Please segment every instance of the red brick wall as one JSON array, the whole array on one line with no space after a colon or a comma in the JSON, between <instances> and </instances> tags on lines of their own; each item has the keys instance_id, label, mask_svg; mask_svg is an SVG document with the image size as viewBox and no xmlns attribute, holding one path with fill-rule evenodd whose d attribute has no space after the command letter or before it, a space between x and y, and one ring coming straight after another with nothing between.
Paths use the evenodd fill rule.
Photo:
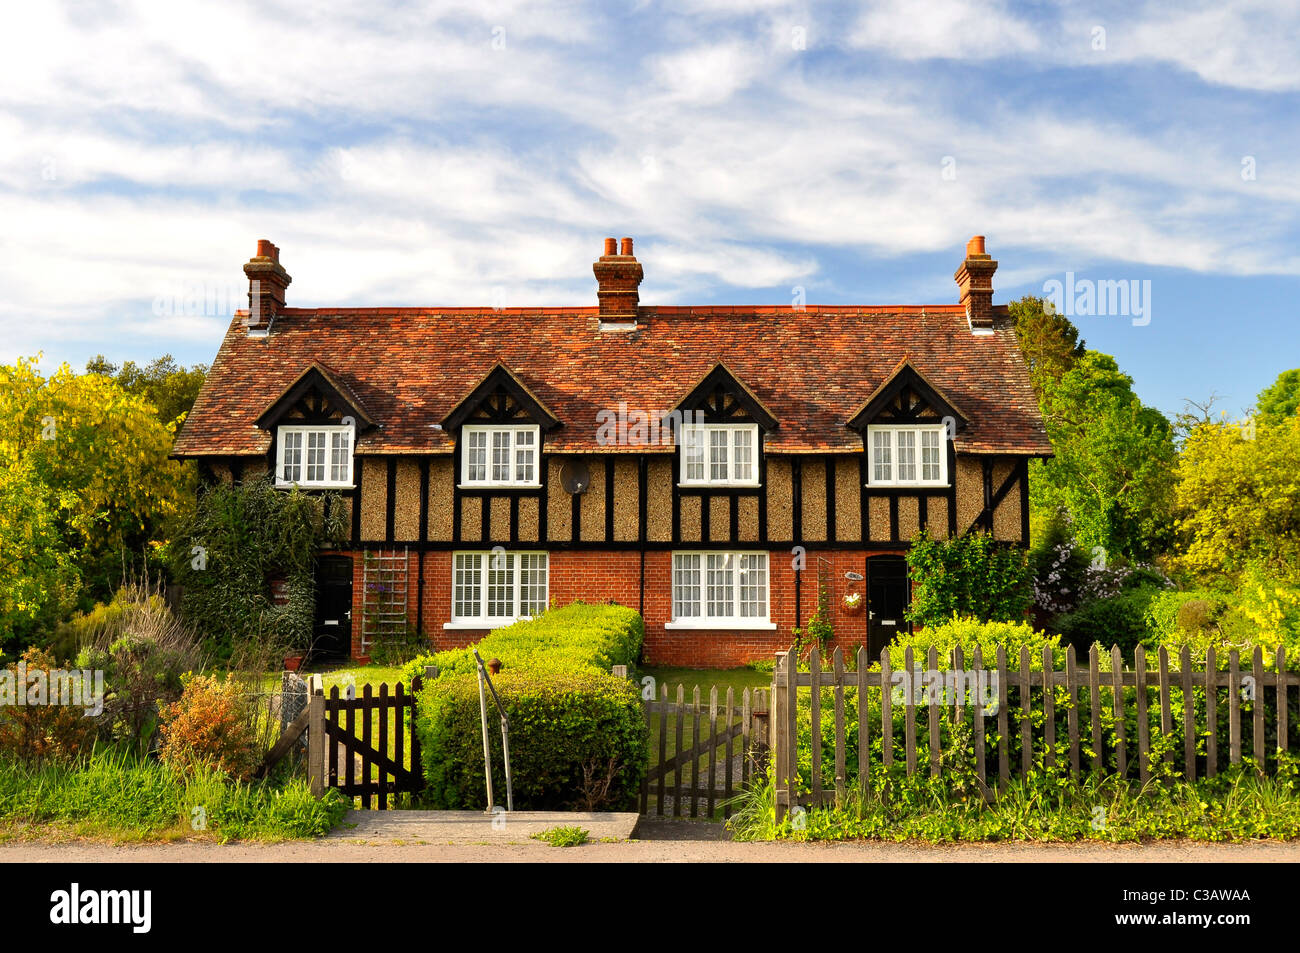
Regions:
<instances>
[{"instance_id":1,"label":"red brick wall","mask_svg":"<svg viewBox=\"0 0 1300 953\"><path fill-rule=\"evenodd\" d=\"M671 617L671 553L665 550L645 553L644 615L646 623L644 660L647 664L710 668L736 667L751 661L766 659L790 644L795 623L796 576L788 550L769 553L769 605L775 630L667 630L664 625ZM549 594L552 604L566 604L578 599L594 603L612 601L634 608L641 608L640 555L636 550L583 551L560 550L549 553ZM851 582L843 576L848 570L863 574L868 550L843 550L808 555L801 580L800 619L805 625L817 602L817 555L828 560L835 642L848 654L866 642L867 612L851 615L843 610L842 597L852 587L864 592L864 582ZM423 553L425 575L423 625L435 650L468 645L486 635L486 630L447 630L442 627L451 617L451 552L439 551ZM360 654L364 596L361 553L354 553L354 654ZM408 573L408 602L411 627L415 626L419 553L411 552Z\"/></svg>"}]
</instances>

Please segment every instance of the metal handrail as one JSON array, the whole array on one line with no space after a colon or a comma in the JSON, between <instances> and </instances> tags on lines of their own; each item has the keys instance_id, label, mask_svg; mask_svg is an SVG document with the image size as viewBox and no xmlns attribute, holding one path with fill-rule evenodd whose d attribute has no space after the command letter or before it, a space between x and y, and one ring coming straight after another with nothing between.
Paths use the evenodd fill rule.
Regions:
<instances>
[{"instance_id":1,"label":"metal handrail","mask_svg":"<svg viewBox=\"0 0 1300 953\"><path fill-rule=\"evenodd\" d=\"M482 659L477 650L473 649L473 653L476 660L481 710L481 718L487 794L487 808L485 813L492 814L494 810L494 799L491 756L488 735L487 703L484 688L485 683L492 696L500 717L506 782L507 786L507 811L513 811L512 780L508 738L509 720L503 704L493 684Z\"/></svg>"}]
</instances>

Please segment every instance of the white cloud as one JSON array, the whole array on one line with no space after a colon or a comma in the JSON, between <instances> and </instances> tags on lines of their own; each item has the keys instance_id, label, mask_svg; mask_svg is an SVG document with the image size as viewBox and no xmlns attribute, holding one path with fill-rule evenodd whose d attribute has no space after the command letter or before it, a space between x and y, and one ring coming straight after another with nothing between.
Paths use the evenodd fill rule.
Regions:
<instances>
[{"instance_id":1,"label":"white cloud","mask_svg":"<svg viewBox=\"0 0 1300 953\"><path fill-rule=\"evenodd\" d=\"M903 0L888 0L874 5L863 14L848 38L850 45L859 48L883 51L901 59L981 59L1035 52L1042 47L1041 35L1029 23L1009 13L1003 4L982 0L929 0L924 4Z\"/></svg>"}]
</instances>

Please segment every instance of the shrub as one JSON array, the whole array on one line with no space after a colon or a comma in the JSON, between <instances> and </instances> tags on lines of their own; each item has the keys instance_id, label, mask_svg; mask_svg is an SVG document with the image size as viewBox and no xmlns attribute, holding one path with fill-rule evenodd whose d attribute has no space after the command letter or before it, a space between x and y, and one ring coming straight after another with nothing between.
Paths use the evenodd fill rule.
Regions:
<instances>
[{"instance_id":1,"label":"shrub","mask_svg":"<svg viewBox=\"0 0 1300 953\"><path fill-rule=\"evenodd\" d=\"M1033 597L1026 553L1017 547L1000 545L987 533L973 533L947 540L935 540L923 529L913 540L907 559L913 585L912 601L906 617L923 625L942 623L955 615L972 617L985 621L1022 621Z\"/></svg>"},{"instance_id":2,"label":"shrub","mask_svg":"<svg viewBox=\"0 0 1300 953\"><path fill-rule=\"evenodd\" d=\"M188 775L201 767L208 767L236 780L249 781L259 762L244 698L234 685L224 683L211 676L186 676L182 697L162 710L160 759L179 774Z\"/></svg>"},{"instance_id":3,"label":"shrub","mask_svg":"<svg viewBox=\"0 0 1300 953\"><path fill-rule=\"evenodd\" d=\"M1148 637L1147 608L1158 591L1151 588L1136 588L1116 595L1087 602L1072 612L1059 616L1052 625L1066 643L1073 645L1080 655L1086 655L1093 642L1100 643L1104 651L1117 644L1126 658L1131 658L1134 648Z\"/></svg>"},{"instance_id":4,"label":"shrub","mask_svg":"<svg viewBox=\"0 0 1300 953\"><path fill-rule=\"evenodd\" d=\"M126 585L115 601L122 601L121 609L104 614L100 624L86 636L75 667L105 671L105 706L99 734L104 738L124 742L138 751L147 748L156 728L160 706L179 698L183 689L182 674L202 669L203 656L195 633L174 616L159 596L142 585Z\"/></svg>"},{"instance_id":5,"label":"shrub","mask_svg":"<svg viewBox=\"0 0 1300 953\"><path fill-rule=\"evenodd\" d=\"M639 613L632 609L614 605L592 605L576 602L562 608L548 610L534 619L523 621L495 630L476 644L484 661L496 656L503 664L503 671L516 668L530 671L589 668L607 674L615 664L634 666L639 656L644 636L644 625ZM403 667L403 676L408 682L431 664L437 666L440 675L473 674L476 670L472 646L419 656Z\"/></svg>"},{"instance_id":6,"label":"shrub","mask_svg":"<svg viewBox=\"0 0 1300 953\"><path fill-rule=\"evenodd\" d=\"M1052 647L1055 656L1063 662L1064 656L1060 650L1059 637L1038 631L1025 622L982 622L976 619L954 617L945 622L920 629L911 635L901 634L889 645L891 666L896 672L903 667L906 647L911 646L917 667L923 667L931 645L937 649L937 667L941 670L948 669L953 648L961 647L965 665L970 667L976 645L980 648L985 668L995 666L997 649L1001 645L1005 650L1009 666L1016 667L1023 646L1030 650L1031 665L1041 669L1043 647Z\"/></svg>"},{"instance_id":7,"label":"shrub","mask_svg":"<svg viewBox=\"0 0 1300 953\"><path fill-rule=\"evenodd\" d=\"M647 729L636 683L590 669L533 671L515 668L505 669L493 680L508 713L514 800L516 809L629 809L635 802L648 760ZM455 675L432 680L420 693L417 724L427 784L426 798L436 808L485 808L486 795L479 693L475 676ZM493 749L494 792L504 801L505 781L497 718L489 698L489 739ZM587 786L593 768L603 772L609 767L613 776L602 805L591 805Z\"/></svg>"},{"instance_id":8,"label":"shrub","mask_svg":"<svg viewBox=\"0 0 1300 953\"><path fill-rule=\"evenodd\" d=\"M16 699L2 698L11 688L18 689L18 664L8 666L8 684L0 695L0 751L26 764L39 764L47 759L70 761L94 743L95 724L86 714L86 708L93 704L92 699L76 699L85 703L80 707L59 704L17 705ZM47 673L57 665L52 655L35 648L29 648L20 658L26 669L24 678L29 678L33 672L45 672L47 691L50 684Z\"/></svg>"},{"instance_id":9,"label":"shrub","mask_svg":"<svg viewBox=\"0 0 1300 953\"><path fill-rule=\"evenodd\" d=\"M619 809L634 804L648 759L647 730L636 684L608 673L611 665L636 663L645 629L638 613L623 607L574 604L492 632L476 646L484 659L498 657L504 665L493 681L510 717L510 743L516 807L534 809ZM485 777L480 719L480 702L472 648L442 652L412 661L404 674L420 674L427 663L439 666L439 676L421 691L416 729L421 740L429 800L438 808L485 807ZM505 781L496 716L490 712L490 742L493 747L494 791L504 792Z\"/></svg>"}]
</instances>

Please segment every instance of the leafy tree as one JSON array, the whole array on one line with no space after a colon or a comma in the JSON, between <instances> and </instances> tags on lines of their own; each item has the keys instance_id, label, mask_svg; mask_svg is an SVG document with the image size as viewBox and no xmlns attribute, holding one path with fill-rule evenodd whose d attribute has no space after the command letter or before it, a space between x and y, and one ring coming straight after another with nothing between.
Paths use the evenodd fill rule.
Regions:
<instances>
[{"instance_id":1,"label":"leafy tree","mask_svg":"<svg viewBox=\"0 0 1300 953\"><path fill-rule=\"evenodd\" d=\"M21 512L46 510L53 524L46 542L56 533L82 577L87 598L106 597L114 591L124 560L164 534L192 494L190 470L168 459L175 427L159 422L154 408L144 397L127 393L112 379L95 373L77 375L65 364L47 379L37 370L35 359L21 359L14 365L0 365L0 455L12 484L24 485L30 498ZM32 551L23 553L25 559L47 559Z\"/></svg>"},{"instance_id":2,"label":"leafy tree","mask_svg":"<svg viewBox=\"0 0 1300 953\"><path fill-rule=\"evenodd\" d=\"M977 619L984 622L1021 622L1033 599L1027 554L1018 547L997 545L988 533L973 533L947 540L936 540L923 530L914 537L907 558L912 584L912 599L906 618L923 626L940 625L956 617Z\"/></svg>"},{"instance_id":3,"label":"leafy tree","mask_svg":"<svg viewBox=\"0 0 1300 953\"><path fill-rule=\"evenodd\" d=\"M1180 561L1184 567L1202 576L1236 575L1254 563L1283 579L1300 582L1300 430L1300 416L1293 415L1275 423L1262 419L1250 426L1227 422L1203 424L1189 435L1177 468L1176 503L1179 529L1186 535L1187 549Z\"/></svg>"},{"instance_id":4,"label":"leafy tree","mask_svg":"<svg viewBox=\"0 0 1300 953\"><path fill-rule=\"evenodd\" d=\"M120 366L109 363L101 354L86 364L86 372L111 377L126 393L143 397L156 408L159 419L165 424L173 423L189 412L206 377L208 365L196 364L187 369L176 362L171 354L167 354L142 367L129 359Z\"/></svg>"},{"instance_id":5,"label":"leafy tree","mask_svg":"<svg viewBox=\"0 0 1300 953\"><path fill-rule=\"evenodd\" d=\"M1112 356L1087 350L1059 378L1045 383L1041 400L1046 427L1055 452L1053 459L1031 462L1031 504L1041 512L1067 511L1080 544L1090 551L1099 546L1109 555L1143 559L1163 551L1172 537L1173 474L1176 456L1171 424L1158 410L1143 405L1132 389L1132 379L1121 372Z\"/></svg>"},{"instance_id":6,"label":"leafy tree","mask_svg":"<svg viewBox=\"0 0 1300 953\"><path fill-rule=\"evenodd\" d=\"M1078 330L1067 317L1056 312L1050 301L1031 296L1009 303L1008 310L1014 320L1018 342L1030 374L1031 383L1041 402L1048 385L1070 370L1085 351L1084 342L1080 339Z\"/></svg>"},{"instance_id":7,"label":"leafy tree","mask_svg":"<svg viewBox=\"0 0 1300 953\"><path fill-rule=\"evenodd\" d=\"M1296 415L1300 410L1300 369L1293 369L1282 372L1273 384L1260 393L1257 398L1257 415L1259 419L1275 423Z\"/></svg>"},{"instance_id":8,"label":"leafy tree","mask_svg":"<svg viewBox=\"0 0 1300 953\"><path fill-rule=\"evenodd\" d=\"M37 482L30 461L6 458L6 465L0 468L0 645L28 640L35 630L52 626L71 605L80 583L70 550L58 527L47 489Z\"/></svg>"}]
</instances>

